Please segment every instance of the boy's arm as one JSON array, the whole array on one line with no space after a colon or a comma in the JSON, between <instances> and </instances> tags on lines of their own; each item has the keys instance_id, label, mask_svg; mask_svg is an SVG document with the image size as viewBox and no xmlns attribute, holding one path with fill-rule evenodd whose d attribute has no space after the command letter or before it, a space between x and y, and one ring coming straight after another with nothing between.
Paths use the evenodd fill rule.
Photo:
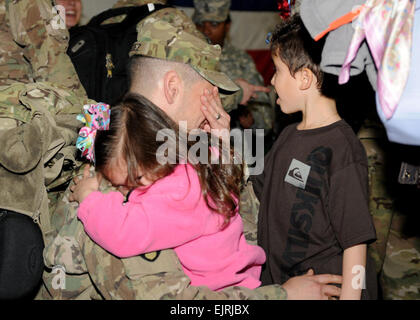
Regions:
<instances>
[{"instance_id":1,"label":"boy's arm","mask_svg":"<svg viewBox=\"0 0 420 320\"><path fill-rule=\"evenodd\" d=\"M366 254L367 255L367 244L360 244L348 248L344 250L343 257L343 279L340 300L360 300L362 288L364 288L365 280Z\"/></svg>"}]
</instances>

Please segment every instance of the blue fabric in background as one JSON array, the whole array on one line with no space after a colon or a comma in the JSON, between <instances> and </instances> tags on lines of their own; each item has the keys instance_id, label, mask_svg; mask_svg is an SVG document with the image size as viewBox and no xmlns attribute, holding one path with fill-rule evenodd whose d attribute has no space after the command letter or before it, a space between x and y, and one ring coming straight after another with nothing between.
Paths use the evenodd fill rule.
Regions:
<instances>
[{"instance_id":1,"label":"blue fabric in background","mask_svg":"<svg viewBox=\"0 0 420 320\"><path fill-rule=\"evenodd\" d=\"M387 120L383 112L377 94L376 97L377 111L380 118L386 129L388 138L392 142L409 145L420 146L420 1L418 1L416 5L416 10L414 20L411 59L410 64L410 70L406 86L399 104L391 119Z\"/></svg>"}]
</instances>

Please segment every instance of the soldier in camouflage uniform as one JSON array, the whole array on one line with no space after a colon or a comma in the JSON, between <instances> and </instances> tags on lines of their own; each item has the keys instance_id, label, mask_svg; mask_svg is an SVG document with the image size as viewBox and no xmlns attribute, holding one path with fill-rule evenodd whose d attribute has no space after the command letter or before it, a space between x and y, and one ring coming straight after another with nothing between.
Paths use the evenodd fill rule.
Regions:
<instances>
[{"instance_id":1,"label":"soldier in camouflage uniform","mask_svg":"<svg viewBox=\"0 0 420 320\"><path fill-rule=\"evenodd\" d=\"M0 0L0 135L1 145L6 149L2 152L0 174L3 188L0 199L0 207L3 213L14 212L28 216L41 227L44 243L51 237L50 211L54 206L58 195L56 191L71 180L72 169L79 164L75 158L76 150L74 144L80 124L73 118L81 111L81 106L88 101L71 62L66 53L68 34L64 24L53 7L52 1L42 0ZM7 266L10 273L15 268Z\"/></svg>"},{"instance_id":2,"label":"soldier in camouflage uniform","mask_svg":"<svg viewBox=\"0 0 420 320\"><path fill-rule=\"evenodd\" d=\"M52 269L44 275L44 287L37 298L82 299L244 299L286 299L286 290L278 285L263 287L253 290L237 287L232 287L220 292L213 292L204 287L191 287L188 279L185 275L173 250L166 250L126 259L117 259L91 241L84 231L83 226L77 218L77 204L68 202L69 190L64 196L52 218L57 235L53 241L48 244L44 254L46 266ZM168 50L167 45L169 39L176 40L175 34L181 37L186 33L181 25L174 27L157 17L152 15L140 23L138 37L140 41L134 46L132 54L139 54L167 60L174 59L179 62L191 63L204 74L216 74L210 70L216 71L220 48L210 46L205 42L191 34L180 40L178 50ZM322 279L315 276L309 276L295 279L295 284L289 284L289 291L293 299L293 288L300 288L301 281L312 286L313 290L308 290L309 294L320 293L319 283L331 282L335 278ZM112 188L104 182L100 189L104 192ZM224 76L220 74L212 80L224 82ZM203 53L208 59L202 61ZM173 8L172 14L178 14ZM254 229L256 224L250 223Z\"/></svg>"},{"instance_id":3,"label":"soldier in camouflage uniform","mask_svg":"<svg viewBox=\"0 0 420 320\"><path fill-rule=\"evenodd\" d=\"M359 132L358 136L365 148L368 157L369 183L369 204L377 235L377 241L369 246L369 252L375 262L383 299L420 299L420 238L414 235L408 236L404 230L404 226L407 222L407 215L402 208L411 208L407 201L401 207L397 202L404 198L405 186L398 185L396 177L399 161L396 161L398 157L393 149L395 147L387 140L384 128L376 114L368 117ZM419 190L411 190L411 193Z\"/></svg>"},{"instance_id":4,"label":"soldier in camouflage uniform","mask_svg":"<svg viewBox=\"0 0 420 320\"><path fill-rule=\"evenodd\" d=\"M49 0L35 0L31 1L19 0L15 1L3 0L0 3L0 37L2 45L0 52L0 84L10 84L16 81L28 83L40 81L59 83L62 87L67 88L79 96L86 96L85 91L80 82L69 57L66 53L69 35L64 23L60 18L57 12L52 7L53 2Z\"/></svg>"},{"instance_id":5,"label":"soldier in camouflage uniform","mask_svg":"<svg viewBox=\"0 0 420 320\"><path fill-rule=\"evenodd\" d=\"M221 71L227 74L230 78L235 80L241 87L241 94L237 96L236 100L232 108L236 108L239 103L248 105L253 115L257 129L258 128L269 130L273 128L274 114L274 105L267 93L271 90L264 90L263 85L263 78L258 72L252 59L246 52L235 47L226 40L230 25L230 20L229 11L231 0L194 0L195 11L192 18L198 29L208 36L214 44L218 44L222 46L222 53L220 61ZM257 86L251 89L253 93L251 96L248 92L249 88L249 84Z\"/></svg>"}]
</instances>

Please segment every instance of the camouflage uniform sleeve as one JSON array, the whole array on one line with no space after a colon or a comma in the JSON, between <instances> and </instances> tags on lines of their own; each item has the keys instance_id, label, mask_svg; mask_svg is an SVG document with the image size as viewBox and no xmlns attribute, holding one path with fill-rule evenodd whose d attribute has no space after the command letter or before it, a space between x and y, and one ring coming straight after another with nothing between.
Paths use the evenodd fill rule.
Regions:
<instances>
[{"instance_id":1,"label":"camouflage uniform sleeve","mask_svg":"<svg viewBox=\"0 0 420 320\"><path fill-rule=\"evenodd\" d=\"M72 91L79 96L86 96L86 92L80 82L76 72L72 63L66 52L68 44L69 34L62 21L53 7L51 0L5 0L6 12L6 21L9 29L14 41L21 47L21 51L15 55L21 56L29 62L30 77L34 82L45 81L58 84ZM20 65L27 67L28 63L22 63L22 58L16 62Z\"/></svg>"},{"instance_id":2,"label":"camouflage uniform sleeve","mask_svg":"<svg viewBox=\"0 0 420 320\"><path fill-rule=\"evenodd\" d=\"M0 0L0 85L7 85L19 81L17 82L29 83L30 81L29 77L30 71L29 64L24 59L22 49L14 42L10 31L8 17L6 13L6 4L5 0Z\"/></svg>"}]
</instances>

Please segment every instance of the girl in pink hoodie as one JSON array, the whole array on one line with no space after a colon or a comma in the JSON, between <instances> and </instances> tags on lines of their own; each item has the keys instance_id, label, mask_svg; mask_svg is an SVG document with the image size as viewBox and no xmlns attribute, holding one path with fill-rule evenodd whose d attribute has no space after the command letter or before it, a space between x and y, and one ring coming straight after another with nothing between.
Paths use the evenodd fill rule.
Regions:
<instances>
[{"instance_id":1,"label":"girl in pink hoodie","mask_svg":"<svg viewBox=\"0 0 420 320\"><path fill-rule=\"evenodd\" d=\"M253 289L260 285L259 279L262 265L265 261L265 254L262 248L248 244L244 237L242 220L238 213L239 188L241 181L241 166L233 164L231 151L229 164L222 164L219 151L206 147L209 155L204 163L191 160L191 151L187 160L182 154L179 128L165 113L141 95L128 95L120 105L112 108L109 130L97 131L95 142L95 164L97 175L90 179L87 174L72 187L73 194L71 199L80 203L78 217L83 223L86 231L95 242L111 253L119 257L128 257L169 248L173 248L177 254L185 273L190 279L193 286L206 286L213 290L220 290L229 286L241 286ZM126 197L120 192L101 193L98 189L102 175L116 187L122 190L130 191ZM167 129L174 133L165 141L159 141L157 133ZM212 156L219 158L218 164L210 164ZM191 150L192 143L185 141L187 151ZM161 152L167 145L166 152Z\"/></svg>"}]
</instances>

